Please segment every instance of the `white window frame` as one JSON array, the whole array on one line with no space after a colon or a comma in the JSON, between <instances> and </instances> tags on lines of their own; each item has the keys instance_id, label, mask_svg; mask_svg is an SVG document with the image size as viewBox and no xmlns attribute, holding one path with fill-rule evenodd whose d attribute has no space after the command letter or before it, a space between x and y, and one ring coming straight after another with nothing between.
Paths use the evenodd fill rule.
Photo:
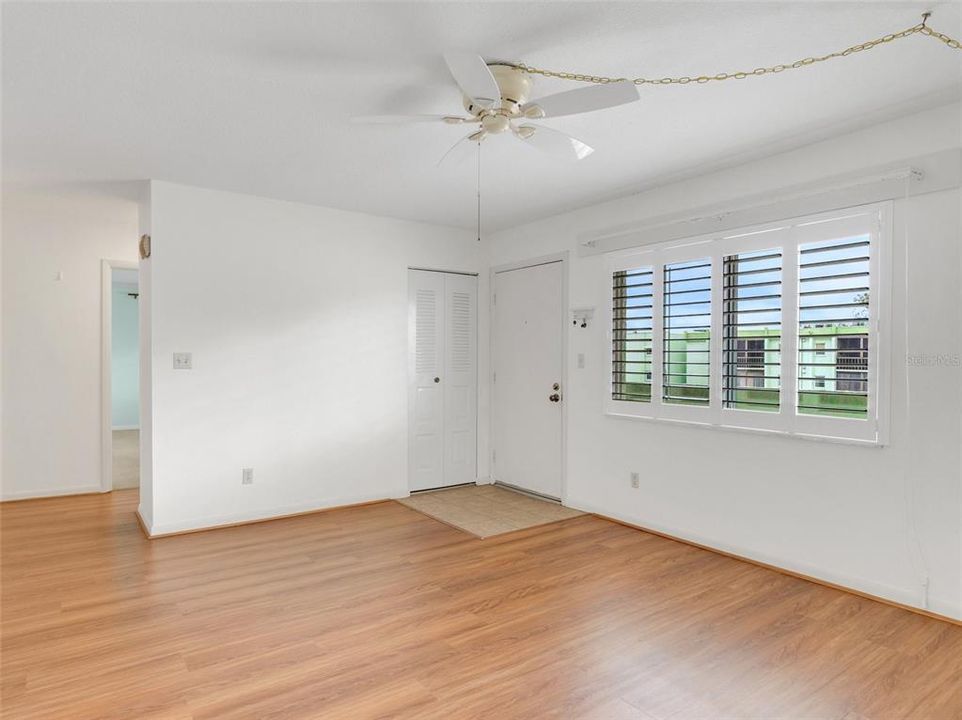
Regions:
<instances>
[{"instance_id":1,"label":"white window frame","mask_svg":"<svg viewBox=\"0 0 962 720\"><path fill-rule=\"evenodd\" d=\"M604 318L606 333L605 413L611 416L683 423L718 429L768 433L828 441L880 446L888 443L891 336L891 289L892 201L885 201L733 230L609 253ZM845 418L797 413L799 246L819 239L819 226L830 222L841 228L848 224L857 232L869 231L869 311L868 404L866 418ZM723 407L722 379L723 347L723 265L725 256L780 247L782 254L781 362L780 410L776 413ZM664 265L709 257L712 263L709 404L701 407L663 403ZM613 357L612 348L612 273L649 266L653 268L652 357L652 389L650 402L612 400Z\"/></svg>"}]
</instances>

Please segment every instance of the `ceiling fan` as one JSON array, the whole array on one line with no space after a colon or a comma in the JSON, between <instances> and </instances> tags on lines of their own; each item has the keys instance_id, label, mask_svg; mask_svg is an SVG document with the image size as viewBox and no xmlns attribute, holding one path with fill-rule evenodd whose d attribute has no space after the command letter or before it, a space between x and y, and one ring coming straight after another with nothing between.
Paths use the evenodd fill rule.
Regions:
<instances>
[{"instance_id":1,"label":"ceiling fan","mask_svg":"<svg viewBox=\"0 0 962 720\"><path fill-rule=\"evenodd\" d=\"M354 121L385 124L436 122L455 124L477 125L477 129L462 139L441 158L438 165L450 157L454 151L468 143L478 143L491 136L508 133L529 145L560 159L580 160L594 152L590 146L560 131L527 122L536 119L547 119L613 107L638 100L639 96L636 86L628 80L598 84L550 95L531 101L532 79L523 67L505 62L487 62L480 56L468 53L449 53L444 56L447 66L464 97L462 102L468 115L392 115L357 117Z\"/></svg>"}]
</instances>

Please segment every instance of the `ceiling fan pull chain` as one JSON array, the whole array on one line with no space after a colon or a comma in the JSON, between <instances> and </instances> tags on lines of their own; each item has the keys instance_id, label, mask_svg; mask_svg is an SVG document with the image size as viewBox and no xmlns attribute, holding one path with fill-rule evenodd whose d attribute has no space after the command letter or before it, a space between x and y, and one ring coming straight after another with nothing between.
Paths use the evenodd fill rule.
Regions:
<instances>
[{"instance_id":1,"label":"ceiling fan pull chain","mask_svg":"<svg viewBox=\"0 0 962 720\"><path fill-rule=\"evenodd\" d=\"M481 143L479 139L477 143L477 184L476 188L477 192L477 241L481 242Z\"/></svg>"},{"instance_id":2,"label":"ceiling fan pull chain","mask_svg":"<svg viewBox=\"0 0 962 720\"><path fill-rule=\"evenodd\" d=\"M962 49L960 42L927 26L927 22L931 13L925 12L921 23L904 30L851 46L843 50L816 57L810 57L790 63L756 68L750 71L741 71L730 73L719 73L712 75L669 77L654 79L639 77L632 80L635 85L670 85L703 84L709 82L776 74L787 70L805 67L832 59L849 56L900 39L919 34L939 40L951 49L957 50ZM521 64L518 66L529 73L569 81L586 83L603 84L625 81L627 79L559 71L552 71Z\"/></svg>"}]
</instances>

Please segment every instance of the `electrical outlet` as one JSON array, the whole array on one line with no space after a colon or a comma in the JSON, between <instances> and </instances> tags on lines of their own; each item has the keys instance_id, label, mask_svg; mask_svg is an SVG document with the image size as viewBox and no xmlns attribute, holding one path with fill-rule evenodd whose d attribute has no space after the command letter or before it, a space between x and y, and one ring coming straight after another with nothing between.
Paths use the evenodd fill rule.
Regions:
<instances>
[{"instance_id":1,"label":"electrical outlet","mask_svg":"<svg viewBox=\"0 0 962 720\"><path fill-rule=\"evenodd\" d=\"M640 477L638 472L631 472L630 476L631 488L638 489L640 485Z\"/></svg>"},{"instance_id":2,"label":"electrical outlet","mask_svg":"<svg viewBox=\"0 0 962 720\"><path fill-rule=\"evenodd\" d=\"M253 475L253 468L244 468L242 471L242 485L248 485L253 484L254 480Z\"/></svg>"}]
</instances>

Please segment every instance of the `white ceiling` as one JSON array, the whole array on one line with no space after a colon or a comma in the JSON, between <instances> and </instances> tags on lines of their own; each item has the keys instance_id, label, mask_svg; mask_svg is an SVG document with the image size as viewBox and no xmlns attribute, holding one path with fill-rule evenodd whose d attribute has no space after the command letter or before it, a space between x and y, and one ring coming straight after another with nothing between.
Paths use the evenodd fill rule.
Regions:
<instances>
[{"instance_id":1,"label":"white ceiling","mask_svg":"<svg viewBox=\"0 0 962 720\"><path fill-rule=\"evenodd\" d=\"M2 4L3 178L14 185L153 178L448 225L472 227L475 221L475 162L438 169L434 163L466 130L453 125L363 126L349 123L349 116L383 113L452 113L460 110L460 94L448 77L440 54L448 49L477 51L488 59L510 59L552 69L632 76L693 75L745 69L821 54L915 24L926 5L906 2L656 3L259 3ZM634 191L683 175L797 145L815 138L958 98L962 81L962 54L928 38L916 36L851 57L771 77L678 87L642 87L642 102L605 111L546 122L596 147L595 154L578 164L559 164L505 135L483 144L484 225L493 230ZM937 4L932 26L959 37L962 24L958 3ZM534 96L576 86L537 77Z\"/></svg>"}]
</instances>

